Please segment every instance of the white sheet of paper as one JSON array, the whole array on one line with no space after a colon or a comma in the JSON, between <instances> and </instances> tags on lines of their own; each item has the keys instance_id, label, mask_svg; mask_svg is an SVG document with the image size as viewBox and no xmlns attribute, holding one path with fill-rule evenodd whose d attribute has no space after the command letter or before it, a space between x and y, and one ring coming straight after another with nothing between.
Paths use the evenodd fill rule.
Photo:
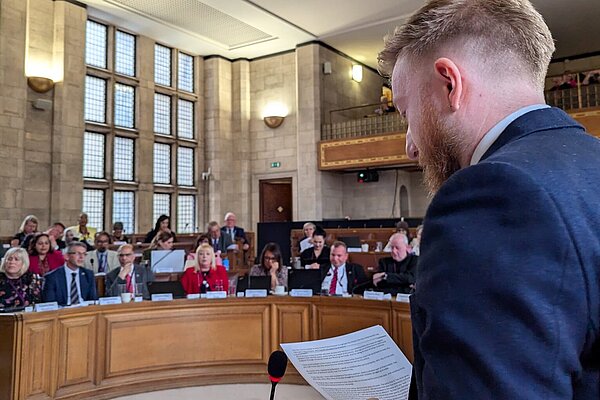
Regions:
<instances>
[{"instance_id":1,"label":"white sheet of paper","mask_svg":"<svg viewBox=\"0 0 600 400\"><path fill-rule=\"evenodd\" d=\"M294 366L309 384L329 400L375 399L382 400L407 400L409 391L411 374L411 364L383 328L378 325L338 337L307 342L280 344Z\"/></svg>"}]
</instances>

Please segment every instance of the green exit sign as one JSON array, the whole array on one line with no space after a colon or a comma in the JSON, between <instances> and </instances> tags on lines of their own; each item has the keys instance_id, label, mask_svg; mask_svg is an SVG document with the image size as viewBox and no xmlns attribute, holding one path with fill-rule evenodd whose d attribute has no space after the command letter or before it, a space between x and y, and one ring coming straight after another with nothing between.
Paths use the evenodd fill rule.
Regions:
<instances>
[{"instance_id":1,"label":"green exit sign","mask_svg":"<svg viewBox=\"0 0 600 400\"><path fill-rule=\"evenodd\" d=\"M270 163L271 168L278 168L282 165L281 164L280 162L271 162L271 165Z\"/></svg>"}]
</instances>

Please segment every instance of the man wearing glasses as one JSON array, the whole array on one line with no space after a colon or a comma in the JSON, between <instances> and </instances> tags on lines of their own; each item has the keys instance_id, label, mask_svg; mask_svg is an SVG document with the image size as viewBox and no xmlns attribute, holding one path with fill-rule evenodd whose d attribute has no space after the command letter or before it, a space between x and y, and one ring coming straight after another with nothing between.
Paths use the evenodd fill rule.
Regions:
<instances>
[{"instance_id":1,"label":"man wearing glasses","mask_svg":"<svg viewBox=\"0 0 600 400\"><path fill-rule=\"evenodd\" d=\"M94 243L95 245L95 250L87 253L84 266L88 269L92 270L95 274L105 274L111 271L111 270L120 266L117 253L118 252L108 249L111 242L110 235L106 232L100 232L96 235Z\"/></svg>"},{"instance_id":2,"label":"man wearing glasses","mask_svg":"<svg viewBox=\"0 0 600 400\"><path fill-rule=\"evenodd\" d=\"M120 265L120 268L116 268L109 272L106 277L106 282L107 294L110 296L119 296L124 291L131 293L136 296L140 294L136 288L136 284L141 284L142 297L146 299L150 298L147 286L147 283L154 280L152 272L142 266L134 264L135 258L134 249L131 244L125 244L120 246L117 252Z\"/></svg>"},{"instance_id":3,"label":"man wearing glasses","mask_svg":"<svg viewBox=\"0 0 600 400\"><path fill-rule=\"evenodd\" d=\"M67 247L67 260L65 265L45 275L45 282L43 292L43 300L46 302L56 302L62 306L80 305L83 301L89 301L97 299L94 274L91 270L84 268L84 263L87 251L85 244L78 242L72 242Z\"/></svg>"}]
</instances>

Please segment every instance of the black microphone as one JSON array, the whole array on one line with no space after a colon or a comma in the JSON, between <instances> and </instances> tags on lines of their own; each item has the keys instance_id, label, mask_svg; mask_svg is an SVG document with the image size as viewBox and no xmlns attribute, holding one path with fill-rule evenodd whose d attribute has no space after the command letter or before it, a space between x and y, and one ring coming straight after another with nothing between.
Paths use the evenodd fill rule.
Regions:
<instances>
[{"instance_id":1,"label":"black microphone","mask_svg":"<svg viewBox=\"0 0 600 400\"><path fill-rule=\"evenodd\" d=\"M372 284L372 279L370 280L368 280L354 287L351 294L356 294L356 290L363 287L368 286L370 284Z\"/></svg>"},{"instance_id":2,"label":"black microphone","mask_svg":"<svg viewBox=\"0 0 600 400\"><path fill-rule=\"evenodd\" d=\"M287 363L288 359L286 355L283 351L278 350L271 353L268 363L268 372L272 385L270 397L270 400L274 400L275 387L284 375L287 367Z\"/></svg>"}]
</instances>

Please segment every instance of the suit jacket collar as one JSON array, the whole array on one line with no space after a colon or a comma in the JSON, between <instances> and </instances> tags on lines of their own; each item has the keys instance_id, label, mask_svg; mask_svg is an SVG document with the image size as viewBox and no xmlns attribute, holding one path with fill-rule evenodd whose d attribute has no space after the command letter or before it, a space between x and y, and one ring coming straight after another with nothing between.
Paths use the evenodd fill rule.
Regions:
<instances>
[{"instance_id":1,"label":"suit jacket collar","mask_svg":"<svg viewBox=\"0 0 600 400\"><path fill-rule=\"evenodd\" d=\"M572 127L584 130L583 126L574 121L569 115L560 109L553 107L532 111L518 118L510 124L492 145L484 154L480 160L483 161L505 145L520 138L528 135L532 133L547 130L560 129Z\"/></svg>"}]
</instances>

